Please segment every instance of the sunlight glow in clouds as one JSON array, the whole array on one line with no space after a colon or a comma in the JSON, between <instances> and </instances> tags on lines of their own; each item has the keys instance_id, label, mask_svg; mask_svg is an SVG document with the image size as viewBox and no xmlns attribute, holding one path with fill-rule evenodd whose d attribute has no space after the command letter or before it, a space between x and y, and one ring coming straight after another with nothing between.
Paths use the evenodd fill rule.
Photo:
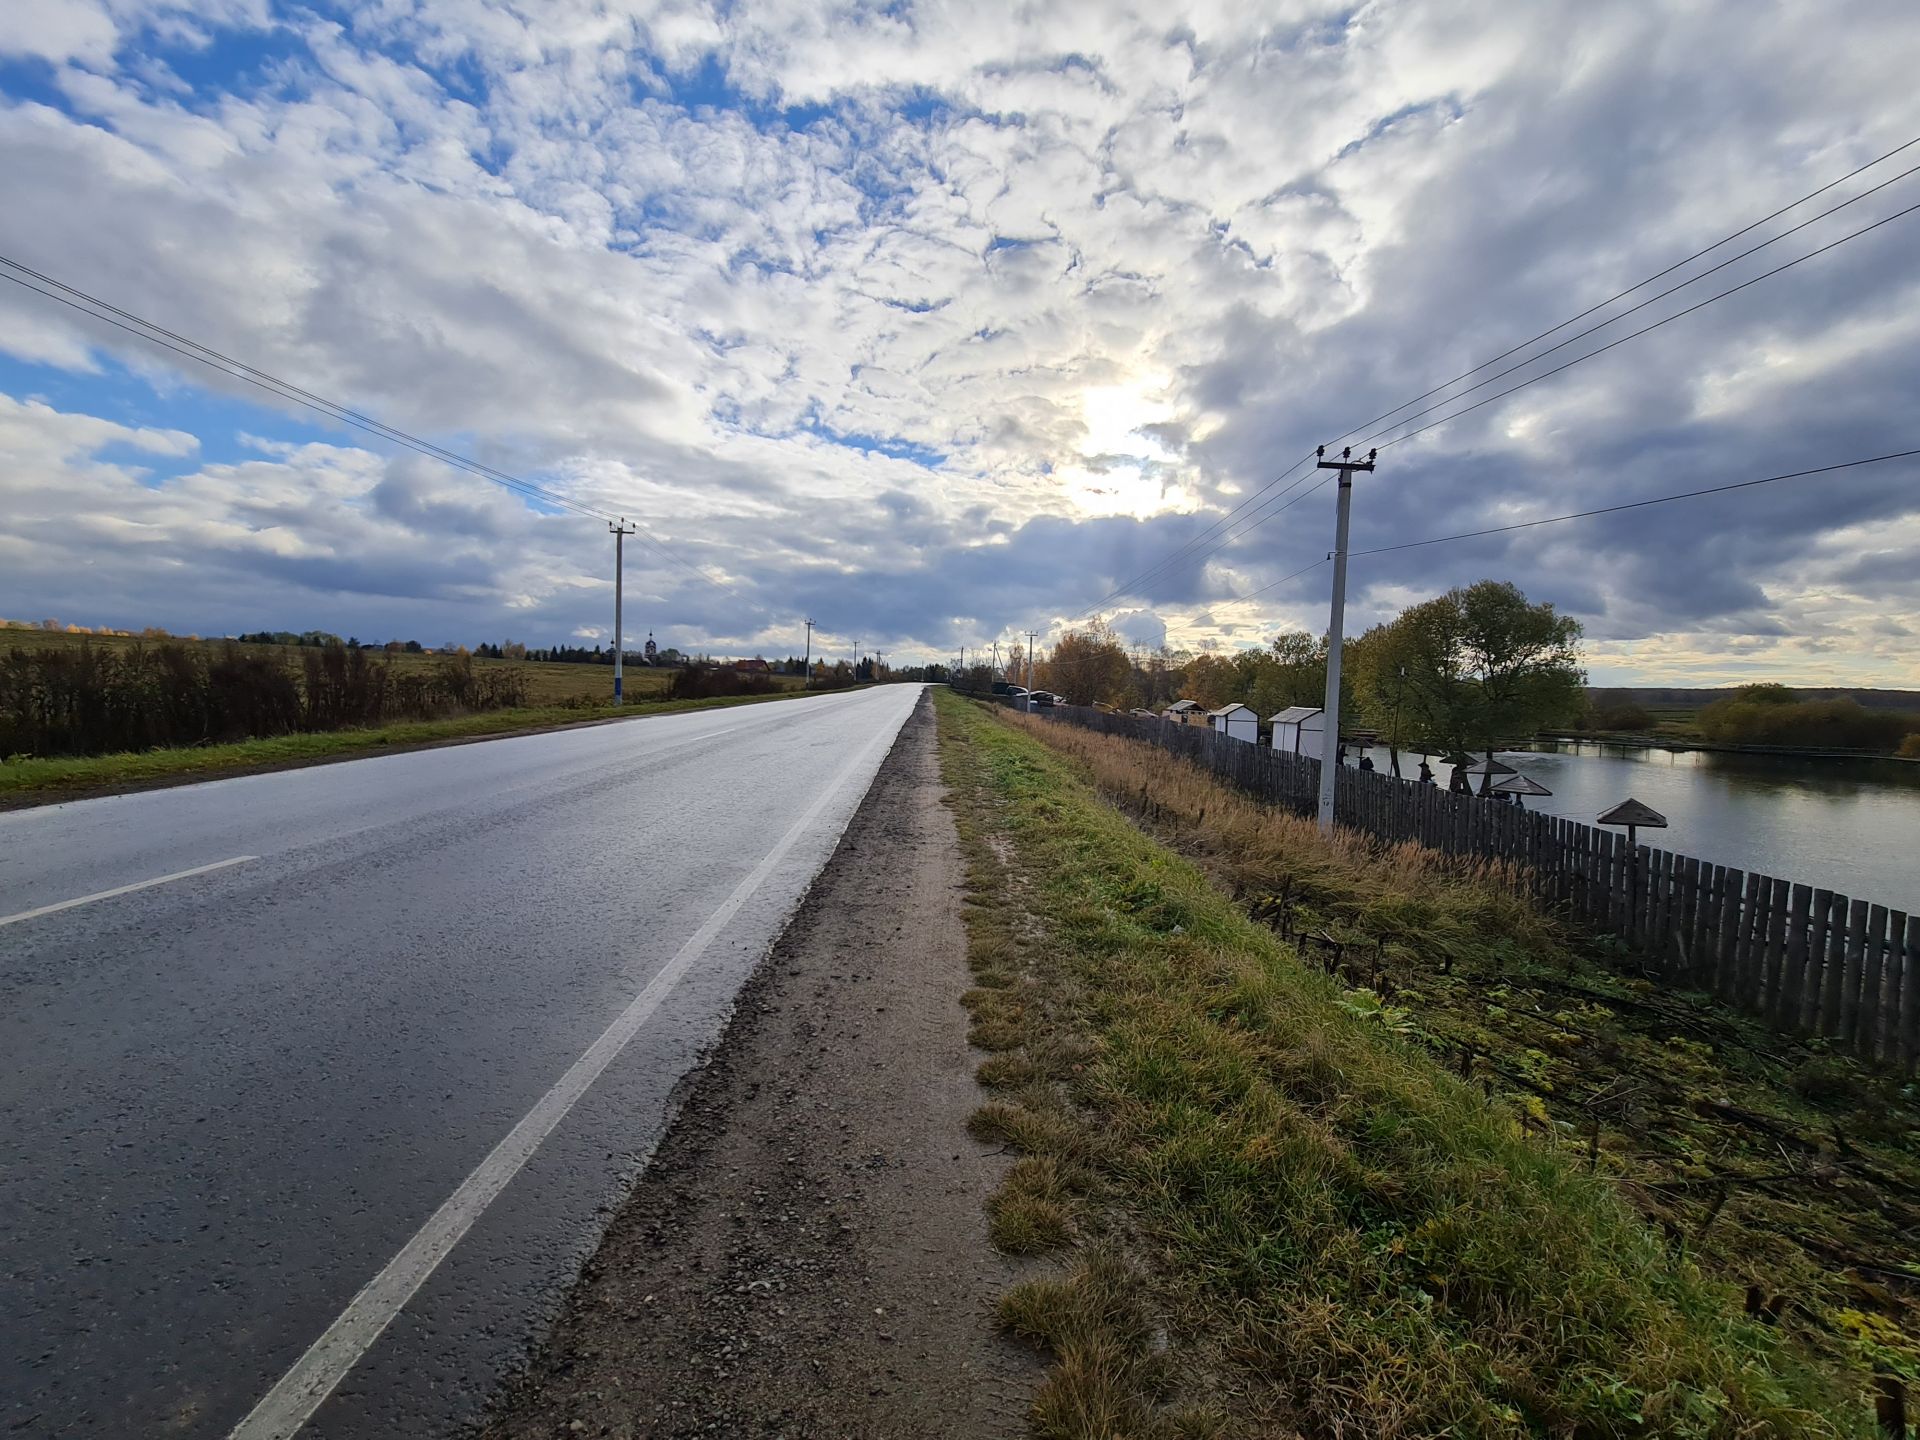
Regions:
<instances>
[{"instance_id":1,"label":"sunlight glow in clouds","mask_svg":"<svg viewBox=\"0 0 1920 1440\"><path fill-rule=\"evenodd\" d=\"M786 653L810 613L833 644L858 636L904 660L1061 622L1178 548L1302 453L1919 133L1910 0L1843 0L1822 10L1718 0L1677 8L1454 0L1078 5L659 0L39 0L0 6L0 250L314 389L642 523L728 590L629 546L630 627L729 653ZM270 627L544 642L608 627L611 552L600 528L270 404L7 286L0 291L0 614L213 632ZM1355 548L1750 476L1911 445L1920 367L1920 222L1903 222L1384 455L1355 504ZM1920 684L1920 568L1833 537L1903 535L1920 514L1920 472L1896 468L1356 565L1351 624L1451 585L1497 574L1583 617L1604 678L1807 674ZM1125 604L1135 630L1231 648L1325 622L1322 572L1237 603L1326 552L1332 495L1318 494L1211 560L1170 567ZM1919 176L1805 233L1807 249L1920 198Z\"/></svg>"}]
</instances>

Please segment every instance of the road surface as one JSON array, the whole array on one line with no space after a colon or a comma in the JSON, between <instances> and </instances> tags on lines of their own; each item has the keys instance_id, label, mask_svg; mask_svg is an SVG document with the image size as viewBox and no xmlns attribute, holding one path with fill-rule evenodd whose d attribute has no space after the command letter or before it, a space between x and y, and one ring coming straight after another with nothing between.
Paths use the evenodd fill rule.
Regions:
<instances>
[{"instance_id":1,"label":"road surface","mask_svg":"<svg viewBox=\"0 0 1920 1440\"><path fill-rule=\"evenodd\" d=\"M0 1311L10 1340L0 1353L0 1425L19 1435L348 1436L445 1434L467 1421L557 1303L660 1134L676 1085L719 1030L731 999L829 855L920 691L897 686L385 757L0 815Z\"/></svg>"}]
</instances>

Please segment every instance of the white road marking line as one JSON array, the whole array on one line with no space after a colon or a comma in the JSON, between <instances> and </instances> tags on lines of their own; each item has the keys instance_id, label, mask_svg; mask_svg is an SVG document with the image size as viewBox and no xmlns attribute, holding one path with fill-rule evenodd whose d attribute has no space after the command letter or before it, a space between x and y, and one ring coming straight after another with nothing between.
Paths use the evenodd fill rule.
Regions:
<instances>
[{"instance_id":1,"label":"white road marking line","mask_svg":"<svg viewBox=\"0 0 1920 1440\"><path fill-rule=\"evenodd\" d=\"M77 907L197 876L255 860L260 857L250 855L242 855L162 876L27 910L0 918L0 926L26 921Z\"/></svg>"},{"instance_id":2,"label":"white road marking line","mask_svg":"<svg viewBox=\"0 0 1920 1440\"><path fill-rule=\"evenodd\" d=\"M875 750L892 743L897 732L881 731L837 776L752 871L530 1111L491 1152L231 1432L228 1440L287 1440L300 1429L657 1008L735 914L753 895Z\"/></svg>"}]
</instances>

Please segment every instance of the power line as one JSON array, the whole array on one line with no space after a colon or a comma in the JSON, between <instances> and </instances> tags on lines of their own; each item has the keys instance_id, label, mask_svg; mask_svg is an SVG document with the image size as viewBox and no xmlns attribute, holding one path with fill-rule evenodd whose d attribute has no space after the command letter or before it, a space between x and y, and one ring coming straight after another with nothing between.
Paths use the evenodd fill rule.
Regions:
<instances>
[{"instance_id":1,"label":"power line","mask_svg":"<svg viewBox=\"0 0 1920 1440\"><path fill-rule=\"evenodd\" d=\"M1385 449L1426 432L1474 410L1501 399L1540 381L1551 377L1618 346L1727 297L1763 280L1767 279L1849 241L1920 209L1920 202L1834 240L1814 250L1782 264L1641 328L1555 367L1454 411L1393 439L1381 442L1379 448ZM1211 547L1206 553L1210 554L1237 538L1266 523L1273 515L1254 518L1234 535ZM1418 416L1405 417L1412 420ZM1307 498L1304 494L1298 498Z\"/></svg>"},{"instance_id":2,"label":"power line","mask_svg":"<svg viewBox=\"0 0 1920 1440\"><path fill-rule=\"evenodd\" d=\"M1916 211L1920 209L1920 203L1916 203L1727 289L1564 363L1385 442L1378 447L1384 449L1409 439L1566 370L1769 278Z\"/></svg>"},{"instance_id":3,"label":"power line","mask_svg":"<svg viewBox=\"0 0 1920 1440\"><path fill-rule=\"evenodd\" d=\"M1437 545L1654 506L1699 497L1748 489L1780 482L1897 460L1920 457L1920 447L1833 464L1586 510L1350 552L1352 558Z\"/></svg>"},{"instance_id":4,"label":"power line","mask_svg":"<svg viewBox=\"0 0 1920 1440\"><path fill-rule=\"evenodd\" d=\"M1542 380L1549 378L1599 355L1626 342L1639 337L1718 301L1726 298L1752 285L1790 269L1806 260L1814 258L1849 241L1857 238L1920 209L1920 203L1916 203L1848 234L1840 237L1814 250L1793 259L1720 292L1706 298L1694 304L1661 319L1613 340L1591 351L1579 356L1553 368L1535 375L1473 403L1451 412L1415 429L1393 439L1380 442L1379 448L1384 449L1413 438L1451 420L1503 398ZM1210 554L1262 525L1280 512L1276 511L1272 514L1260 517L1250 517L1250 521L1232 535L1211 546L1204 554ZM1456 396L1433 407L1429 407L1429 411L1422 411L1384 428L1390 429L1429 412L1433 409L1438 409L1447 404L1452 403L1452 399L1463 398ZM1508 374L1533 362L1529 360L1500 374ZM1496 376L1483 383L1491 383L1492 379L1501 378ZM1591 334L1593 330L1589 330L1584 334ZM1622 314L1629 314L1634 312L1629 311ZM1594 331L1602 327L1595 326ZM1307 496L1303 495L1298 498L1303 499ZM1644 308L1636 305L1635 309ZM1665 294L1671 294L1669 289ZM1577 336L1572 338L1577 339L1582 337ZM1905 173L1912 174L1913 170ZM1682 288L1677 285L1674 289ZM1534 359L1542 358L1537 355ZM1555 349L1562 348L1556 345ZM1308 490L1307 494L1314 493ZM1656 295L1655 299L1661 298ZM1282 509L1288 508L1283 505ZM1824 216L1815 219L1824 218Z\"/></svg>"},{"instance_id":5,"label":"power line","mask_svg":"<svg viewBox=\"0 0 1920 1440\"><path fill-rule=\"evenodd\" d=\"M1437 395L1454 385L1501 361L1514 355L1574 324L1595 314L1609 306L1643 288L1650 285L1731 242L1751 233L1760 227L1856 177L1913 147L1920 144L1920 136L1916 136L1841 176L1803 195L1770 213L1723 237L1631 285L1593 306L1543 331L1442 383L1354 427L1336 438L1332 443L1338 444L1386 420L1413 405ZM1203 558L1232 543L1280 512L1276 511L1261 517L1250 515L1242 517L1253 522L1236 527L1240 523L1235 517L1240 517L1242 512L1259 505L1268 492L1287 481L1294 473L1314 458L1311 452L1289 466L1271 481L1239 504L1197 536L1187 541L1174 552L1161 561L1129 579L1086 611L1082 612L1082 616L1096 613L1103 609L1113 601L1129 593L1134 587L1155 576L1164 572L1167 567L1178 563L1184 558ZM1916 172L1911 169L1884 182L1838 206L1833 207L1810 220L1764 243L1771 244L1775 240L1783 238L1831 214L1856 200L1864 198ZM1754 247L1736 257L1692 278L1699 279L1720 269L1765 246ZM1310 470L1279 496L1272 497L1277 500L1294 492L1305 479L1314 472ZM1512 373L1512 369L1518 369L1553 352L1549 350L1503 373ZM1515 386L1480 403L1487 403L1506 394L1510 394L1524 386ZM1546 372L1533 379L1542 379L1581 361L1575 360L1567 366L1562 366L1553 371ZM1613 319L1621 318L1654 302L1649 300ZM1406 416L1393 425L1387 425L1385 429L1397 428L1397 424L1403 424L1418 416ZM1216 536L1220 536L1229 529L1233 530L1232 534L1226 535L1216 543L1208 543ZM1582 337L1576 336L1552 348L1556 350ZM1662 294L1670 294L1683 286L1674 286ZM1675 319L1691 311L1683 311L1666 319ZM1637 335L1659 326L1655 325L1633 333ZM1790 264L1766 273L1769 275L1777 273L1779 269L1790 268ZM1810 258L1822 251L1815 251L1799 259ZM1734 292L1730 290L1712 298L1717 299ZM1398 439L1407 439L1421 431L1414 431L1407 435ZM1419 413L1424 414L1441 407L1435 406ZM1854 238L1853 234L1833 243L1842 243L1846 239ZM1481 384L1490 383L1500 376L1494 376ZM1435 423L1443 423L1454 416L1448 416ZM1584 333L1589 334L1602 327L1597 326ZM1583 359L1602 352L1596 350L1588 356L1579 357ZM1458 399L1462 397L1457 395L1442 404L1451 403L1451 399ZM1622 340L1634 338L1633 334L1621 338ZM1767 275L1754 277L1755 280L1767 278ZM1464 409L1454 414L1463 414L1468 412ZM1386 442L1391 445L1399 441ZM1900 218L1896 215L1886 218ZM1693 310L1701 307L1694 305ZM1745 288L1741 286L1733 289ZM1308 494L1314 493L1311 489ZM1662 297L1656 296L1655 300ZM1316 490L1321 487L1315 486Z\"/></svg>"},{"instance_id":6,"label":"power line","mask_svg":"<svg viewBox=\"0 0 1920 1440\"><path fill-rule=\"evenodd\" d=\"M1618 301L1772 221L1920 143L1919 135L1759 219L1620 291L1582 312L1549 328L1413 398L1356 426L1330 442L1337 445L1407 408L1436 395L1455 384L1602 310Z\"/></svg>"},{"instance_id":7,"label":"power line","mask_svg":"<svg viewBox=\"0 0 1920 1440\"><path fill-rule=\"evenodd\" d=\"M125 310L0 253L0 278L258 389L404 447L522 495L586 517L614 522L622 517L454 451L310 391ZM737 596L739 591L680 556L643 528L637 537L708 584Z\"/></svg>"},{"instance_id":8,"label":"power line","mask_svg":"<svg viewBox=\"0 0 1920 1440\"><path fill-rule=\"evenodd\" d=\"M1324 479L1290 501L1256 518L1257 511L1241 518L1252 523L1242 528L1232 528L1242 523L1234 519L1238 512L1256 501L1269 490L1286 479L1301 462L1297 462L1260 492L1211 525L1159 562L1131 578L1076 618L1097 613L1113 600L1128 593L1150 578L1162 574L1185 558L1203 558L1216 552L1249 530L1305 499L1324 485ZM1286 489L1265 503L1271 505L1293 494L1314 472L1308 471ZM1234 530L1215 543L1208 544L1210 537L1221 532L1223 526ZM1196 547L1205 547L1201 553L1190 555Z\"/></svg>"},{"instance_id":9,"label":"power line","mask_svg":"<svg viewBox=\"0 0 1920 1440\"><path fill-rule=\"evenodd\" d=\"M1638 312L1679 291L1744 259L1773 244L1813 225L1845 208L1882 190L1915 173L1920 173L1920 166L1916 166L1871 189L1849 199L1811 218L1733 256L1608 318L1548 348L1488 377L1444 400L1387 425L1371 433L1356 443L1368 443L1380 435L1441 408L1551 355L1582 339L1592 335L1618 321ZM1795 264L1798 259L1753 279L1763 279ZM1832 243L1837 244L1877 227L1869 226ZM1908 212L1903 210L1875 224L1883 224ZM1823 252L1817 250L1799 258L1804 259ZM1730 290L1711 298L1717 299L1734 292ZM1645 333L1644 329L1635 334ZM1679 314L1690 313L1683 310Z\"/></svg>"}]
</instances>

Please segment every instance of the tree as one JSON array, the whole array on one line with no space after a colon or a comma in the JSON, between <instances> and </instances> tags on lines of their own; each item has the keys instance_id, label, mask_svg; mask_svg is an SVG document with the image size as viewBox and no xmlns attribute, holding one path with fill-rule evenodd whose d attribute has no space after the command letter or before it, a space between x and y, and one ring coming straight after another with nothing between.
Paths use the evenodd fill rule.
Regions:
<instances>
[{"instance_id":1,"label":"tree","mask_svg":"<svg viewBox=\"0 0 1920 1440\"><path fill-rule=\"evenodd\" d=\"M1238 698L1242 692L1244 682L1239 669L1233 660L1219 655L1204 654L1197 657L1186 666L1182 697L1194 700L1208 710L1219 708Z\"/></svg>"},{"instance_id":2,"label":"tree","mask_svg":"<svg viewBox=\"0 0 1920 1440\"><path fill-rule=\"evenodd\" d=\"M1546 603L1533 604L1512 583L1485 580L1407 609L1392 625L1400 633L1394 665L1406 668L1402 698L1411 708L1417 730L1454 752L1477 748L1491 754L1501 736L1531 735L1543 726L1574 720L1583 710L1585 677L1579 654L1580 623ZM1482 793L1488 790L1492 776L1482 776Z\"/></svg>"},{"instance_id":3,"label":"tree","mask_svg":"<svg viewBox=\"0 0 1920 1440\"><path fill-rule=\"evenodd\" d=\"M1104 624L1097 621L1083 629L1065 631L1045 663L1049 686L1070 704L1083 705L1099 702L1125 706L1132 687L1132 665L1121 643Z\"/></svg>"},{"instance_id":4,"label":"tree","mask_svg":"<svg viewBox=\"0 0 1920 1440\"><path fill-rule=\"evenodd\" d=\"M1400 751L1416 734L1420 712L1410 683L1412 630L1395 622L1375 626L1346 645L1342 672L1343 691L1351 687L1355 712L1383 737L1389 747L1391 774L1400 776Z\"/></svg>"},{"instance_id":5,"label":"tree","mask_svg":"<svg viewBox=\"0 0 1920 1440\"><path fill-rule=\"evenodd\" d=\"M1326 637L1315 637L1304 631L1287 631L1276 637L1267 651L1246 651L1247 664L1253 675L1244 697L1263 719L1283 709L1298 705L1320 706L1325 698L1327 649Z\"/></svg>"}]
</instances>

